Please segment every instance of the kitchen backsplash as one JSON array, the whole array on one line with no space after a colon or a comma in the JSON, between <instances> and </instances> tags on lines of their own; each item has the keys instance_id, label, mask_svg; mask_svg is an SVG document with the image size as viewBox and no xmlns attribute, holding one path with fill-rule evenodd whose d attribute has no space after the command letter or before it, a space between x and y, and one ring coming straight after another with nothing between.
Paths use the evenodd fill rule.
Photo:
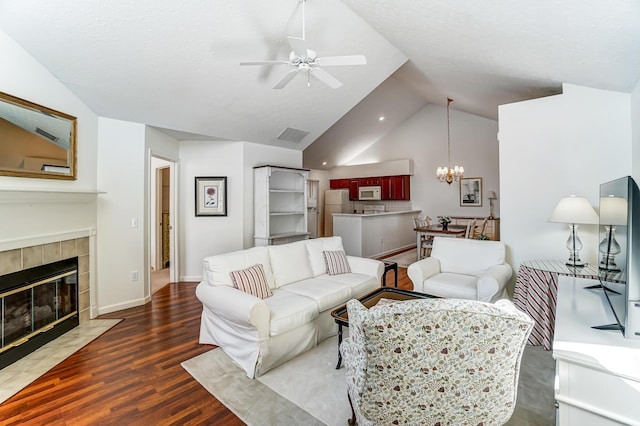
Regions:
<instances>
[{"instance_id":1,"label":"kitchen backsplash","mask_svg":"<svg viewBox=\"0 0 640 426\"><path fill-rule=\"evenodd\" d=\"M411 201L354 201L354 208L357 212L361 212L364 210L364 206L372 204L379 205L384 204L387 212L404 211L412 209L412 205Z\"/></svg>"}]
</instances>

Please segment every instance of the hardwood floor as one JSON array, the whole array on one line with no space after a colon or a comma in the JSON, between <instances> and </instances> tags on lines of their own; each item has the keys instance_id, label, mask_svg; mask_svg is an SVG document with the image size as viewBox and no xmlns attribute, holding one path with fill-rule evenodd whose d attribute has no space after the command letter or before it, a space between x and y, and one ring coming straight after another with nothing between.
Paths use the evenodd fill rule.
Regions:
<instances>
[{"instance_id":1,"label":"hardwood floor","mask_svg":"<svg viewBox=\"0 0 640 426\"><path fill-rule=\"evenodd\" d=\"M146 305L103 316L99 318L124 318L120 323L58 365L0 406L0 425L244 425L239 419L212 396L181 367L180 363L214 347L198 343L201 305L195 296L195 283L173 283L165 286L153 295L152 302ZM406 268L399 268L398 278L399 288L412 289L412 285L406 274ZM393 283L393 272L388 272L387 283Z\"/></svg>"}]
</instances>

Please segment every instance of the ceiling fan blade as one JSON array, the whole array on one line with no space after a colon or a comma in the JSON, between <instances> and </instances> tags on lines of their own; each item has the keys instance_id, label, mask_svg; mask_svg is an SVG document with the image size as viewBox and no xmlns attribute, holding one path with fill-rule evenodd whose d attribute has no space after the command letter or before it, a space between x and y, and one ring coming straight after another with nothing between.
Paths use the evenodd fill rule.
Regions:
<instances>
[{"instance_id":1,"label":"ceiling fan blade","mask_svg":"<svg viewBox=\"0 0 640 426\"><path fill-rule=\"evenodd\" d=\"M316 59L317 64L321 66L333 66L356 65L366 65L366 57L363 55L350 55L346 56L338 56L324 57L320 57Z\"/></svg>"},{"instance_id":2,"label":"ceiling fan blade","mask_svg":"<svg viewBox=\"0 0 640 426\"><path fill-rule=\"evenodd\" d=\"M310 70L311 75L312 75L319 80L326 84L331 88L336 89L344 85L338 80L334 77L325 71L320 68L315 67Z\"/></svg>"},{"instance_id":3,"label":"ceiling fan blade","mask_svg":"<svg viewBox=\"0 0 640 426\"><path fill-rule=\"evenodd\" d=\"M287 61L247 61L245 62L240 62L240 66L244 66L263 65L285 65L290 63Z\"/></svg>"},{"instance_id":4,"label":"ceiling fan blade","mask_svg":"<svg viewBox=\"0 0 640 426\"><path fill-rule=\"evenodd\" d=\"M307 58L307 52L306 41L300 38L289 36L288 38L290 46L297 58L303 59Z\"/></svg>"},{"instance_id":5,"label":"ceiling fan blade","mask_svg":"<svg viewBox=\"0 0 640 426\"><path fill-rule=\"evenodd\" d=\"M291 70L286 74L283 77L273 88L276 89L281 89L285 87L297 74L299 69L295 68Z\"/></svg>"}]
</instances>

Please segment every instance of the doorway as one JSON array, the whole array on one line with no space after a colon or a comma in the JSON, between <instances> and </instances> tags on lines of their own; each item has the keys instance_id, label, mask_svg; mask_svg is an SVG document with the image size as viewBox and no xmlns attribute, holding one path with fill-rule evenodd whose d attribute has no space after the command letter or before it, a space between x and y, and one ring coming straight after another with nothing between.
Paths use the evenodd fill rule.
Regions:
<instances>
[{"instance_id":1,"label":"doorway","mask_svg":"<svg viewBox=\"0 0 640 426\"><path fill-rule=\"evenodd\" d=\"M151 156L151 162L150 191L151 195L150 210L150 239L149 243L150 251L150 295L171 282L176 282L175 275L175 218L175 194L175 163L161 158Z\"/></svg>"}]
</instances>

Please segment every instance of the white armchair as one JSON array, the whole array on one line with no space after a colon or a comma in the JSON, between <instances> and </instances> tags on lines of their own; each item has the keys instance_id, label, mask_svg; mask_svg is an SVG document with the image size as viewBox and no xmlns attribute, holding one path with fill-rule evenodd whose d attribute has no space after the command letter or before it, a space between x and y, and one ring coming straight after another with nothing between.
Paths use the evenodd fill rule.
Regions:
<instances>
[{"instance_id":1,"label":"white armchair","mask_svg":"<svg viewBox=\"0 0 640 426\"><path fill-rule=\"evenodd\" d=\"M435 296L491 302L507 297L506 285L513 273L511 266L505 262L505 245L499 241L478 240L457 238L435 237L431 256L414 263L408 267L408 275L413 283L414 291L430 294Z\"/></svg>"}]
</instances>

